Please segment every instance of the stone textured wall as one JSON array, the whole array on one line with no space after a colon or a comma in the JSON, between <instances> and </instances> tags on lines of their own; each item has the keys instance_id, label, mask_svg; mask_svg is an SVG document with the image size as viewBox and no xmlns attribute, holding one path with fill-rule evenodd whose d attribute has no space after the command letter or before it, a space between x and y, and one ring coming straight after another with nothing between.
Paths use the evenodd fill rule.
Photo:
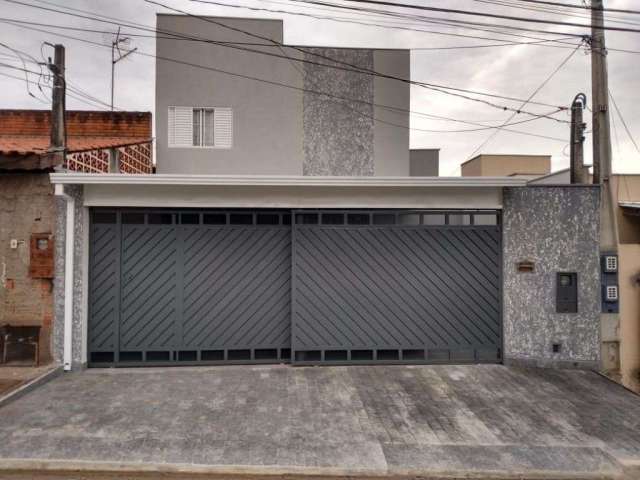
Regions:
<instances>
[{"instance_id":1,"label":"stone textured wall","mask_svg":"<svg viewBox=\"0 0 640 480\"><path fill-rule=\"evenodd\" d=\"M575 366L597 369L600 357L600 293L599 240L599 188L587 186L542 187L505 188L503 208L504 343L506 363L546 366ZM578 314L556 314L556 275L558 271L578 272ZM517 272L516 263L525 260L535 262L535 271L531 273ZM552 353L553 343L561 343L560 353Z\"/></svg>"},{"instance_id":2,"label":"stone textured wall","mask_svg":"<svg viewBox=\"0 0 640 480\"><path fill-rule=\"evenodd\" d=\"M84 284L89 280L84 278L83 262L86 245L85 244L85 221L84 216L86 211L83 207L83 193L82 186L65 186L65 192L76 199L75 208L74 275L73 335L72 350L73 367L81 366L84 336L83 331L84 306L83 299ZM56 219L56 234L55 269L56 273L54 285L54 295L55 299L53 343L54 358L56 362L63 363L64 328L65 275L66 207L66 199L62 197L56 197L57 214Z\"/></svg>"},{"instance_id":3,"label":"stone textured wall","mask_svg":"<svg viewBox=\"0 0 640 480\"><path fill-rule=\"evenodd\" d=\"M360 176L374 176L374 80L371 75L356 73L304 63L304 89L325 92L336 96L359 100L367 103L337 100L327 96L305 92L303 98L303 113L304 149L303 175ZM370 70L374 70L374 56L372 50L362 50L318 48L308 50L353 65ZM307 53L305 59L320 63L342 65Z\"/></svg>"},{"instance_id":4,"label":"stone textured wall","mask_svg":"<svg viewBox=\"0 0 640 480\"><path fill-rule=\"evenodd\" d=\"M8 323L14 325L42 325L40 344L40 360L45 363L51 360L51 329L53 317L53 280L32 278L29 274L30 256L30 241L32 233L54 233L55 213L53 188L46 173L12 173L0 175L0 325ZM17 248L11 248L10 243L12 239L17 240Z\"/></svg>"}]
</instances>

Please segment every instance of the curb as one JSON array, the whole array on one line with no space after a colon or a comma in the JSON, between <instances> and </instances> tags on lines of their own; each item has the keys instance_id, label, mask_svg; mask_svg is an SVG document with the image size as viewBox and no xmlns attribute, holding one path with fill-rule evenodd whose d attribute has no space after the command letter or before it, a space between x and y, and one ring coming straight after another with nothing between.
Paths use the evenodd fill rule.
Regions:
<instances>
[{"instance_id":1,"label":"curb","mask_svg":"<svg viewBox=\"0 0 640 480\"><path fill-rule=\"evenodd\" d=\"M1 408L13 401L25 395L60 375L63 371L63 366L56 366L38 376L5 395L0 397L0 408Z\"/></svg>"},{"instance_id":2,"label":"curb","mask_svg":"<svg viewBox=\"0 0 640 480\"><path fill-rule=\"evenodd\" d=\"M82 479L99 478L125 478L129 480L148 479L196 479L201 478L225 480L256 480L260 479L285 480L309 479L322 480L355 479L420 480L451 480L455 479L488 480L620 480L624 478L623 472L580 472L572 473L549 470L514 471L500 470L439 471L392 469L348 469L336 467L262 466L137 463L116 462L21 459L1 459L0 464L0 475L12 474L17 477L36 478L39 474L48 479L72 479L76 475L80 475Z\"/></svg>"}]
</instances>

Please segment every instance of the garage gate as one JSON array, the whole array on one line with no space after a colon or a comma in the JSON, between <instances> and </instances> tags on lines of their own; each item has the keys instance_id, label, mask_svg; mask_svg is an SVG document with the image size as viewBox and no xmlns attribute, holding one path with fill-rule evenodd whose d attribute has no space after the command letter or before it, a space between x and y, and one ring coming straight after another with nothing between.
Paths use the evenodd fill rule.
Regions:
<instances>
[{"instance_id":1,"label":"garage gate","mask_svg":"<svg viewBox=\"0 0 640 480\"><path fill-rule=\"evenodd\" d=\"M88 352L91 366L292 362L296 364L385 363L437 363L500 362L502 346L501 305L501 232L498 211L265 211L226 211L95 209L91 212Z\"/></svg>"}]
</instances>

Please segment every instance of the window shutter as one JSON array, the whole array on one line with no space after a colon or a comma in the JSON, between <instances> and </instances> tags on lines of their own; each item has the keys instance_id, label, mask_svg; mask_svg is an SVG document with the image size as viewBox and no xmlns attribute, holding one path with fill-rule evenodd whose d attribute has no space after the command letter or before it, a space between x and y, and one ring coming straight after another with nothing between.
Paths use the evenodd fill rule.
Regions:
<instances>
[{"instance_id":1,"label":"window shutter","mask_svg":"<svg viewBox=\"0 0 640 480\"><path fill-rule=\"evenodd\" d=\"M168 141L169 147L188 147L193 146L193 109L190 107L169 107L168 124Z\"/></svg>"},{"instance_id":2,"label":"window shutter","mask_svg":"<svg viewBox=\"0 0 640 480\"><path fill-rule=\"evenodd\" d=\"M218 148L231 148L233 143L233 112L231 108L215 108L214 113L214 145Z\"/></svg>"}]
</instances>

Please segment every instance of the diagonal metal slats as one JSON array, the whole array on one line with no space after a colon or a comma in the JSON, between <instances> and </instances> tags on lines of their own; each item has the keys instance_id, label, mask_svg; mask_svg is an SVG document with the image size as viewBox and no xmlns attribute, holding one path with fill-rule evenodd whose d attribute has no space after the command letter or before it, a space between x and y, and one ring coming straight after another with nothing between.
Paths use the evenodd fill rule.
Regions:
<instances>
[{"instance_id":1,"label":"diagonal metal slats","mask_svg":"<svg viewBox=\"0 0 640 480\"><path fill-rule=\"evenodd\" d=\"M438 349L456 351L499 350L501 346L500 283L500 228L468 228L336 227L296 225L295 230L293 329L293 351L349 350L358 349Z\"/></svg>"}]
</instances>

